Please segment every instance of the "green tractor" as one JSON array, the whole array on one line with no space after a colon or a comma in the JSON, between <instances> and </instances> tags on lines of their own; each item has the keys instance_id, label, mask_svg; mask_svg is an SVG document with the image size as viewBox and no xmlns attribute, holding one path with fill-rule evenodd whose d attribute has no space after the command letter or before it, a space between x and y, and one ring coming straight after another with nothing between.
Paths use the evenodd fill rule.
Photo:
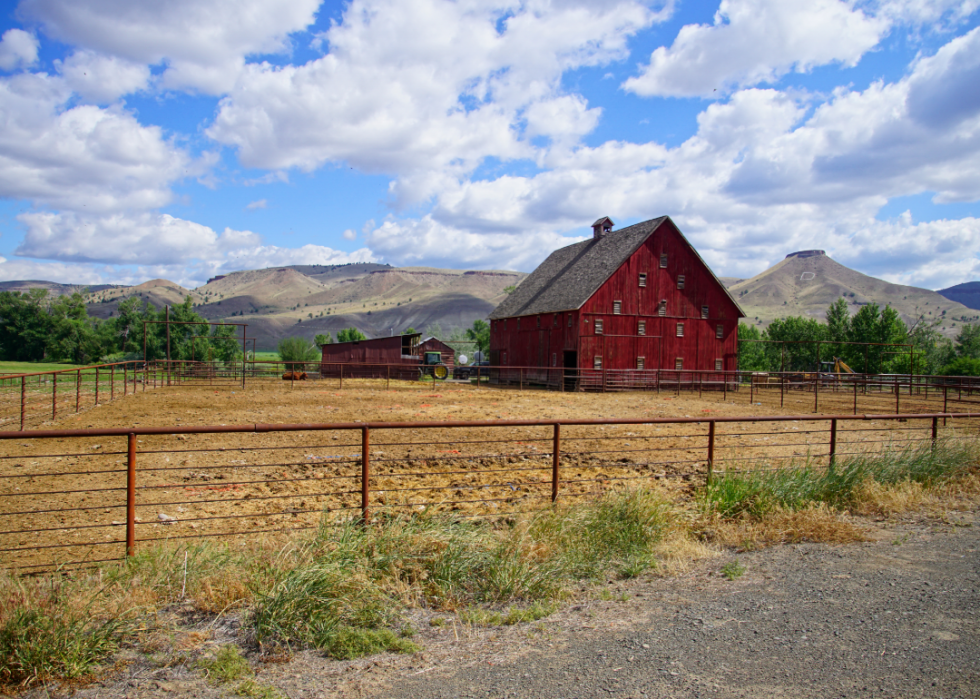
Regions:
<instances>
[{"instance_id":1,"label":"green tractor","mask_svg":"<svg viewBox=\"0 0 980 699\"><path fill-rule=\"evenodd\" d=\"M446 379L449 374L448 368L442 361L441 353L437 351L425 351L423 357L420 372L421 377L431 376L437 379L442 380Z\"/></svg>"}]
</instances>

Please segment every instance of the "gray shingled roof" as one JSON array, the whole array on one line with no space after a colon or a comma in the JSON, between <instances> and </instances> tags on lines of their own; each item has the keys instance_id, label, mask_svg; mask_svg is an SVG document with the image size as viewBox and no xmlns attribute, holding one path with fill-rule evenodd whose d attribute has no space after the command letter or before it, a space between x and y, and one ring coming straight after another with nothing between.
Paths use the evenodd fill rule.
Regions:
<instances>
[{"instance_id":1,"label":"gray shingled roof","mask_svg":"<svg viewBox=\"0 0 980 699\"><path fill-rule=\"evenodd\" d=\"M488 316L492 319L559 312L579 309L598 289L643 243L668 217L664 216L636 224L610 233L598 239L591 239L556 250L537 268ZM723 284L715 278L720 287L728 293ZM741 312L735 299L728 294L732 301Z\"/></svg>"}]
</instances>

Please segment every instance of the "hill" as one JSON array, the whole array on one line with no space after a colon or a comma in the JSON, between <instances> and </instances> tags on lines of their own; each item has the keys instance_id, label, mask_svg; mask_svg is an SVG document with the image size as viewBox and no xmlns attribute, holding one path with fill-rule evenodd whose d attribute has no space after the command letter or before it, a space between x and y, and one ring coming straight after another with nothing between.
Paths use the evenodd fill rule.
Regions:
<instances>
[{"instance_id":1,"label":"hill","mask_svg":"<svg viewBox=\"0 0 980 699\"><path fill-rule=\"evenodd\" d=\"M86 295L90 314L104 319L113 315L122 301L135 295L157 307L181 303L189 295L197 312L210 321L248 323L247 337L257 337L257 349L273 350L280 338L297 334L310 338L319 333L335 333L346 327L356 327L370 337L386 336L413 327L421 330L438 326L442 335L471 326L474 320L483 319L506 295L505 287L519 284L526 274L507 271L466 271L426 268L396 268L383 264L357 263L337 266L302 265L242 271L216 277L197 289L187 289L167 280L153 280L136 286L105 288Z\"/></svg>"},{"instance_id":2,"label":"hill","mask_svg":"<svg viewBox=\"0 0 980 699\"><path fill-rule=\"evenodd\" d=\"M967 306L968 308L980 310L980 281L973 281L960 284L944 289L939 290L937 293L950 300Z\"/></svg>"},{"instance_id":3,"label":"hill","mask_svg":"<svg viewBox=\"0 0 980 699\"><path fill-rule=\"evenodd\" d=\"M922 316L928 321L941 320L939 330L950 337L958 333L958 324L980 320L980 314L964 305L930 290L896 284L865 275L838 263L819 250L793 252L776 265L756 276L730 285L729 290L747 314L746 322L767 326L773 319L794 315L808 316L822 320L829 305L842 296L849 302L852 316L864 305L875 301L879 306L892 305L908 324Z\"/></svg>"}]
</instances>

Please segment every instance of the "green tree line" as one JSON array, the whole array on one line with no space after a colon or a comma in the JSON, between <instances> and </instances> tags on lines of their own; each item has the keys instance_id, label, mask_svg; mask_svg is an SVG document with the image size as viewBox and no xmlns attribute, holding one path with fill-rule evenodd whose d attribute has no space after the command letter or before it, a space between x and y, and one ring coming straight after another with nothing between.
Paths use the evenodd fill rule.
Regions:
<instances>
[{"instance_id":1,"label":"green tree line","mask_svg":"<svg viewBox=\"0 0 980 699\"><path fill-rule=\"evenodd\" d=\"M143 321L164 321L167 313L135 297L122 301L112 318L102 320L89 315L80 293L52 298L45 289L32 289L25 292L0 292L0 361L44 361L86 364L143 358ZM171 358L177 360L234 361L242 357L241 345L234 326L179 325L172 323L170 329ZM161 324L148 324L146 335L146 359L158 359L166 357L166 327ZM189 297L181 304L171 307L170 320L176 322L207 322L194 311Z\"/></svg>"},{"instance_id":2,"label":"green tree line","mask_svg":"<svg viewBox=\"0 0 980 699\"><path fill-rule=\"evenodd\" d=\"M890 305L882 309L875 303L866 304L852 317L849 312L847 300L840 298L828 308L825 322L801 316L793 316L775 320L763 331L744 323L739 324L739 368L748 371L815 371L820 363L840 358L855 371L861 373L895 373L980 375L980 324L963 326L954 341L941 335L936 328L940 321L929 323L921 318L909 326ZM911 345L911 348L884 345Z\"/></svg>"}]
</instances>

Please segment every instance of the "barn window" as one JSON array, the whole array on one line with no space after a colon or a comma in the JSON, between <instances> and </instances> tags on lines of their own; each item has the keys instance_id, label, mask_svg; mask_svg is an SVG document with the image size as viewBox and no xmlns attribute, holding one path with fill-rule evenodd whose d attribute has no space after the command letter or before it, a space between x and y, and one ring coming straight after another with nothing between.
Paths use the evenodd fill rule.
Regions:
<instances>
[{"instance_id":1,"label":"barn window","mask_svg":"<svg viewBox=\"0 0 980 699\"><path fill-rule=\"evenodd\" d=\"M594 356L594 359L593 368L599 370L597 369L602 369L602 357L600 356Z\"/></svg>"},{"instance_id":2,"label":"barn window","mask_svg":"<svg viewBox=\"0 0 980 699\"><path fill-rule=\"evenodd\" d=\"M684 337L684 323L677 323L676 328L676 336L679 337Z\"/></svg>"},{"instance_id":3,"label":"barn window","mask_svg":"<svg viewBox=\"0 0 980 699\"><path fill-rule=\"evenodd\" d=\"M638 357L637 358L637 367L636 365L637 370L644 370L645 368L645 357L641 356L640 356Z\"/></svg>"},{"instance_id":4,"label":"barn window","mask_svg":"<svg viewBox=\"0 0 980 699\"><path fill-rule=\"evenodd\" d=\"M603 334L604 324L602 319L595 319L595 334Z\"/></svg>"},{"instance_id":5,"label":"barn window","mask_svg":"<svg viewBox=\"0 0 980 699\"><path fill-rule=\"evenodd\" d=\"M638 322L638 335L642 335L641 336L646 334L646 321L642 320Z\"/></svg>"},{"instance_id":6,"label":"barn window","mask_svg":"<svg viewBox=\"0 0 980 699\"><path fill-rule=\"evenodd\" d=\"M675 370L679 370L678 371L683 369L683 358L679 357L675 359Z\"/></svg>"},{"instance_id":7,"label":"barn window","mask_svg":"<svg viewBox=\"0 0 980 699\"><path fill-rule=\"evenodd\" d=\"M719 371L723 370L723 359L719 358L715 360L715 371Z\"/></svg>"},{"instance_id":8,"label":"barn window","mask_svg":"<svg viewBox=\"0 0 980 699\"><path fill-rule=\"evenodd\" d=\"M567 325L570 329L572 327L572 323L573 319L572 314L568 314L568 319Z\"/></svg>"},{"instance_id":9,"label":"barn window","mask_svg":"<svg viewBox=\"0 0 980 699\"><path fill-rule=\"evenodd\" d=\"M647 274L645 273L639 273L639 287L646 287L647 285Z\"/></svg>"},{"instance_id":10,"label":"barn window","mask_svg":"<svg viewBox=\"0 0 980 699\"><path fill-rule=\"evenodd\" d=\"M705 305L701 305L701 318L706 320L709 316L709 306Z\"/></svg>"},{"instance_id":11,"label":"barn window","mask_svg":"<svg viewBox=\"0 0 980 699\"><path fill-rule=\"evenodd\" d=\"M613 313L616 314L621 314L622 308L622 302L618 300L617 300L613 302Z\"/></svg>"},{"instance_id":12,"label":"barn window","mask_svg":"<svg viewBox=\"0 0 980 699\"><path fill-rule=\"evenodd\" d=\"M552 353L552 357L551 366L554 367L556 366L556 353Z\"/></svg>"},{"instance_id":13,"label":"barn window","mask_svg":"<svg viewBox=\"0 0 980 699\"><path fill-rule=\"evenodd\" d=\"M540 315L538 316L536 316L536 322L537 328L540 328L541 326L541 319Z\"/></svg>"},{"instance_id":14,"label":"barn window","mask_svg":"<svg viewBox=\"0 0 980 699\"><path fill-rule=\"evenodd\" d=\"M678 275L677 278L677 289L684 289L685 287L685 275Z\"/></svg>"},{"instance_id":15,"label":"barn window","mask_svg":"<svg viewBox=\"0 0 980 699\"><path fill-rule=\"evenodd\" d=\"M720 324L716 326L716 339L724 339L724 326Z\"/></svg>"},{"instance_id":16,"label":"barn window","mask_svg":"<svg viewBox=\"0 0 980 699\"><path fill-rule=\"evenodd\" d=\"M658 315L662 317L666 316L667 304L666 300L662 300L659 305L658 310Z\"/></svg>"},{"instance_id":17,"label":"barn window","mask_svg":"<svg viewBox=\"0 0 980 699\"><path fill-rule=\"evenodd\" d=\"M659 263L661 269L667 268L668 257L666 253L661 253Z\"/></svg>"}]
</instances>

